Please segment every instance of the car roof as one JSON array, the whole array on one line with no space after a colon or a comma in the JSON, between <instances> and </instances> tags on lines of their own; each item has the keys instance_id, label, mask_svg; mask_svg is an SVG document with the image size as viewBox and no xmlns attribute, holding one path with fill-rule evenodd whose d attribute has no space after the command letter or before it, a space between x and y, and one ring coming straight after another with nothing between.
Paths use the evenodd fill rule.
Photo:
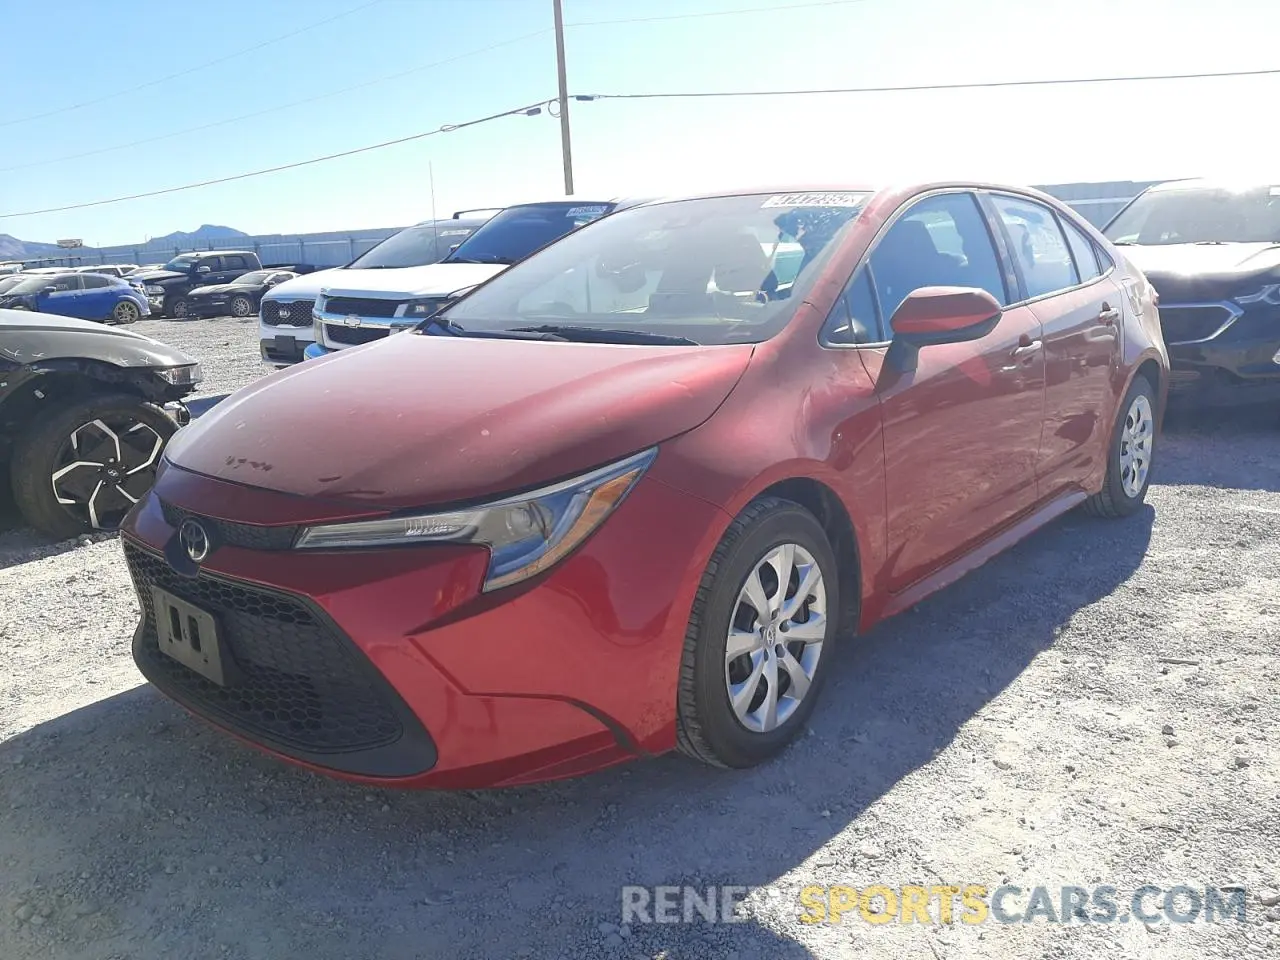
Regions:
<instances>
[{"instance_id":1,"label":"car roof","mask_svg":"<svg viewBox=\"0 0 1280 960\"><path fill-rule=\"evenodd\" d=\"M1193 189L1213 189L1231 191L1248 191L1280 186L1280 178L1275 181L1238 180L1210 178L1184 178L1155 184L1147 188L1147 192L1170 192Z\"/></svg>"}]
</instances>

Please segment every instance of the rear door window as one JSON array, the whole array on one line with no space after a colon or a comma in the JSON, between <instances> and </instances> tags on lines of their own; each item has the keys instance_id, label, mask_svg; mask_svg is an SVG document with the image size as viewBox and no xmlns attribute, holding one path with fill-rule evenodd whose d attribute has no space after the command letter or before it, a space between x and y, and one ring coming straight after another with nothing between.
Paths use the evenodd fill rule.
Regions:
<instances>
[{"instance_id":1,"label":"rear door window","mask_svg":"<svg viewBox=\"0 0 1280 960\"><path fill-rule=\"evenodd\" d=\"M106 276L90 273L82 274L82 281L85 289L97 289L107 287L111 285L110 281Z\"/></svg>"},{"instance_id":2,"label":"rear door window","mask_svg":"<svg viewBox=\"0 0 1280 960\"><path fill-rule=\"evenodd\" d=\"M1055 213L1044 205L1025 199L996 194L991 199L1008 236L1010 252L1029 298L1035 298L1074 286L1080 282L1072 256Z\"/></svg>"},{"instance_id":3,"label":"rear door window","mask_svg":"<svg viewBox=\"0 0 1280 960\"><path fill-rule=\"evenodd\" d=\"M1094 243L1080 230L1068 220L1062 219L1062 224L1081 282L1086 282L1100 275L1101 271Z\"/></svg>"}]
</instances>

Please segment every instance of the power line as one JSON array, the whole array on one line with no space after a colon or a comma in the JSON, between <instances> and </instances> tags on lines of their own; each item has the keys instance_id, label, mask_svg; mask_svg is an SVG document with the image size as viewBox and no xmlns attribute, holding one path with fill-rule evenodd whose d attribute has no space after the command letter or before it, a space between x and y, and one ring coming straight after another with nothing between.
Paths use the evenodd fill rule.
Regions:
<instances>
[{"instance_id":1,"label":"power line","mask_svg":"<svg viewBox=\"0 0 1280 960\"><path fill-rule=\"evenodd\" d=\"M41 215L95 207L163 195L251 178L301 167L368 152L422 139L439 134L452 132L501 118L522 114L529 116L542 111L548 101L539 101L535 103L455 124L446 124L436 129L309 159L243 173L119 197L42 209L0 214L0 219Z\"/></svg>"},{"instance_id":2,"label":"power line","mask_svg":"<svg viewBox=\"0 0 1280 960\"><path fill-rule=\"evenodd\" d=\"M367 2L346 11L279 36L271 38L203 63L198 64L177 72L85 101L22 117L0 121L0 128L49 117L81 109L144 90L216 65L299 35L340 19L350 16L383 2L383 0L367 0Z\"/></svg>"},{"instance_id":3,"label":"power line","mask_svg":"<svg viewBox=\"0 0 1280 960\"><path fill-rule=\"evenodd\" d=\"M1280 68L1254 70L1146 75L975 82L948 84L929 84L803 89L790 89L747 91L707 91L577 95L578 100L714 98L773 96L803 96L808 95L905 92L988 89L1060 85L1077 85L1134 82L1251 77L1280 75Z\"/></svg>"},{"instance_id":4,"label":"power line","mask_svg":"<svg viewBox=\"0 0 1280 960\"><path fill-rule=\"evenodd\" d=\"M809 2L734 9L686 14L652 16L566 23L565 27L582 27L696 19L758 13L786 11L796 9L842 6L867 2L867 0L815 0Z\"/></svg>"},{"instance_id":5,"label":"power line","mask_svg":"<svg viewBox=\"0 0 1280 960\"><path fill-rule=\"evenodd\" d=\"M446 59L424 64L391 74L384 75L329 92L282 104L278 104L245 114L151 137L74 154L44 159L0 168L0 172L9 172L95 156L144 145L248 120L341 95L356 90L397 79L413 74L449 64L503 47L551 33L551 29L547 28L456 55Z\"/></svg>"}]
</instances>

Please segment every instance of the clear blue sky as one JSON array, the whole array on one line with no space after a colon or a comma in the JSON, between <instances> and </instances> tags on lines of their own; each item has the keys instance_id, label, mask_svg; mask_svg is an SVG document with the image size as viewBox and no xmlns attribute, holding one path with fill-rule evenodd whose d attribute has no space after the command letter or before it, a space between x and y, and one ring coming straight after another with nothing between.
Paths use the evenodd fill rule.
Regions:
<instances>
[{"instance_id":1,"label":"clear blue sky","mask_svg":"<svg viewBox=\"0 0 1280 960\"><path fill-rule=\"evenodd\" d=\"M0 214L95 200L268 167L423 131L555 96L551 0L387 0L239 56L238 51L360 7L369 0L220 0L215 4L156 0L0 0L6 54L0 61L0 168L0 196ZM1030 183L1224 174L1280 179L1280 76L1063 87L683 101L606 101L572 106L577 194L592 197L769 181L875 181L951 175ZM564 0L566 22L686 16L682 19L569 27L567 37L570 89L578 93L829 87L1280 68L1280 0L873 0L817 6L810 0ZM81 211L0 220L0 231L31 241L78 237L92 244L125 243L213 221L257 234L395 225L429 217L428 162L434 167L438 210L498 204L561 194L558 123L547 116L514 118L361 155L235 183ZM80 109L15 124L10 121L124 91L222 57L227 61ZM213 124L205 129L79 159L56 159ZM224 121L310 98L318 99L233 123ZM764 12L686 17L763 6Z\"/></svg>"}]
</instances>

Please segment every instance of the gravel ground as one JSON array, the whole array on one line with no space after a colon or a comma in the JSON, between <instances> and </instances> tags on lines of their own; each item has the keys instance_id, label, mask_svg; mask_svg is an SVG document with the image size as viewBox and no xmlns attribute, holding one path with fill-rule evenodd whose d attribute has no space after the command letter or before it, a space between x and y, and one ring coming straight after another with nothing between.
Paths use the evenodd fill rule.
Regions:
<instances>
[{"instance_id":1,"label":"gravel ground","mask_svg":"<svg viewBox=\"0 0 1280 960\"><path fill-rule=\"evenodd\" d=\"M811 731L781 761L747 773L710 772L673 756L566 783L496 792L408 794L355 788L285 767L212 731L141 684L126 649L138 612L113 538L50 545L19 529L0 536L0 958L427 958L827 958L1217 957L1280 956L1280 911L1266 891L1280 884L1280 628L1280 431L1273 420L1230 418L1173 425L1164 442L1147 510L1121 523L1070 515L937 596L847 646L831 675ZM806 884L999 884L1116 886L1122 899L1141 884L1248 887L1245 923L869 925L850 913L841 925L799 923L796 893ZM621 886L687 883L761 887L747 899L747 922L619 926ZM261 375L252 322L138 323L204 361L209 393L234 388Z\"/></svg>"}]
</instances>

